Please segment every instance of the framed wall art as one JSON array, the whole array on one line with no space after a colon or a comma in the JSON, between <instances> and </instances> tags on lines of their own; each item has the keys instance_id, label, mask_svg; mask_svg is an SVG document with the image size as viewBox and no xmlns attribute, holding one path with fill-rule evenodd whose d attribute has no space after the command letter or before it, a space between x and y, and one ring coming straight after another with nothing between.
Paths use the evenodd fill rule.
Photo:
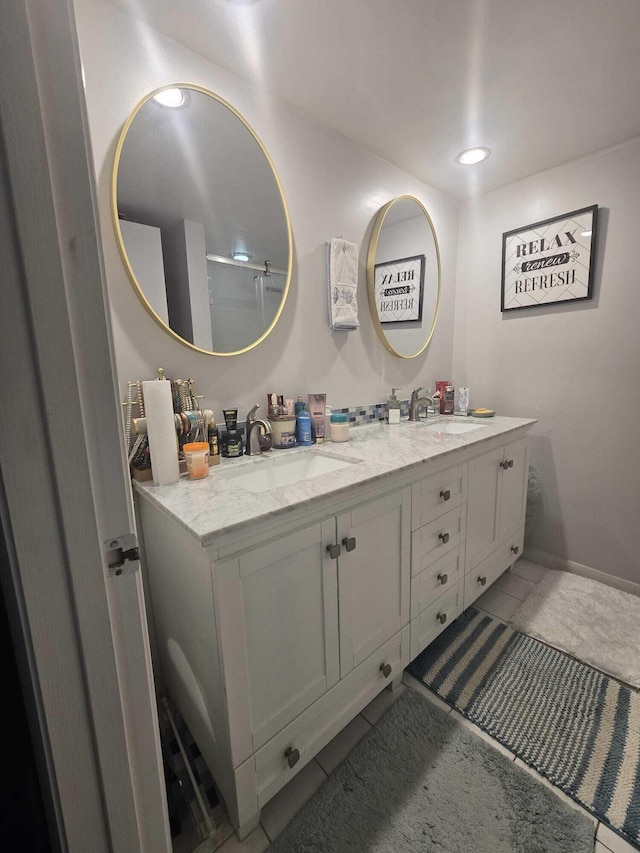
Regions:
<instances>
[{"instance_id":1,"label":"framed wall art","mask_svg":"<svg viewBox=\"0 0 640 853\"><path fill-rule=\"evenodd\" d=\"M421 321L425 268L425 254L415 256L388 261L376 264L374 268L374 277L375 297L380 324Z\"/></svg>"},{"instance_id":2,"label":"framed wall art","mask_svg":"<svg viewBox=\"0 0 640 853\"><path fill-rule=\"evenodd\" d=\"M506 312L581 300L592 299L596 241L598 205L593 205L503 233L502 245L502 268L501 311Z\"/></svg>"}]
</instances>

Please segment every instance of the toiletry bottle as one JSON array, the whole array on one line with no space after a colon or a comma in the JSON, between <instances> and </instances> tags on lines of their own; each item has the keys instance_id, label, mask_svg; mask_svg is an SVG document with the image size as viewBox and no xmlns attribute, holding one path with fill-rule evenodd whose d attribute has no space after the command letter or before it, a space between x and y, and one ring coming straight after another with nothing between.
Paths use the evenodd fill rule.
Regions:
<instances>
[{"instance_id":1,"label":"toiletry bottle","mask_svg":"<svg viewBox=\"0 0 640 853\"><path fill-rule=\"evenodd\" d=\"M445 387L443 414L448 415L454 415L454 410L455 390L453 385L450 384Z\"/></svg>"},{"instance_id":2,"label":"toiletry bottle","mask_svg":"<svg viewBox=\"0 0 640 853\"><path fill-rule=\"evenodd\" d=\"M219 447L219 430L214 421L208 428L209 458L210 465L219 464L220 460Z\"/></svg>"},{"instance_id":3,"label":"toiletry bottle","mask_svg":"<svg viewBox=\"0 0 640 853\"><path fill-rule=\"evenodd\" d=\"M446 387L452 383L448 380L437 380L435 384L437 394L439 391L439 413L444 415L444 411L445 395Z\"/></svg>"},{"instance_id":4,"label":"toiletry bottle","mask_svg":"<svg viewBox=\"0 0 640 853\"><path fill-rule=\"evenodd\" d=\"M389 424L400 424L400 403L396 396L396 392L401 389L397 388L392 388L392 393L387 402L388 415L387 418Z\"/></svg>"},{"instance_id":5,"label":"toiletry bottle","mask_svg":"<svg viewBox=\"0 0 640 853\"><path fill-rule=\"evenodd\" d=\"M296 416L302 411L306 410L306 405L301 396L297 396L297 400L294 404L294 412Z\"/></svg>"},{"instance_id":6,"label":"toiletry bottle","mask_svg":"<svg viewBox=\"0 0 640 853\"><path fill-rule=\"evenodd\" d=\"M326 425L326 393L319 394L308 394L308 405L309 411L312 421L312 439L317 443L323 443L325 439Z\"/></svg>"},{"instance_id":7,"label":"toiletry bottle","mask_svg":"<svg viewBox=\"0 0 640 853\"><path fill-rule=\"evenodd\" d=\"M311 417L306 408L304 408L298 412L296 419L296 438L299 445L304 446L309 446L312 444Z\"/></svg>"}]
</instances>

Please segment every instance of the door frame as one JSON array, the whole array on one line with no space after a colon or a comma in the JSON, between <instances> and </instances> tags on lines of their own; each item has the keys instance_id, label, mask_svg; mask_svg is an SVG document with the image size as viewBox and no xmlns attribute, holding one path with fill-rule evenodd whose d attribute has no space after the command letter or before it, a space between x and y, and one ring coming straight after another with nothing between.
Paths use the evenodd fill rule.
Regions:
<instances>
[{"instance_id":1,"label":"door frame","mask_svg":"<svg viewBox=\"0 0 640 853\"><path fill-rule=\"evenodd\" d=\"M3 11L0 47L0 255L3 259L3 303L0 319L0 516L10 562L0 570L38 759L54 849L77 851L171 851L171 844L140 565L132 561L120 576L109 570L108 543L135 530L117 394L91 155L72 0L14 0Z\"/></svg>"}]
</instances>

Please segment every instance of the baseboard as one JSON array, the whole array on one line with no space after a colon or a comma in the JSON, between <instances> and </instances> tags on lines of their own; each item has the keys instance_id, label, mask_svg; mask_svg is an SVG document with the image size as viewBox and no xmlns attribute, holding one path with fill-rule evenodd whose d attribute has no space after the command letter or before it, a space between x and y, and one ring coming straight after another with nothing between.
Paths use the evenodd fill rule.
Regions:
<instances>
[{"instance_id":1,"label":"baseboard","mask_svg":"<svg viewBox=\"0 0 640 853\"><path fill-rule=\"evenodd\" d=\"M547 568L568 572L595 580L620 590L640 596L640 584L629 580L614 576L574 561L569 560L546 552L527 548L523 554L523 558Z\"/></svg>"}]
</instances>

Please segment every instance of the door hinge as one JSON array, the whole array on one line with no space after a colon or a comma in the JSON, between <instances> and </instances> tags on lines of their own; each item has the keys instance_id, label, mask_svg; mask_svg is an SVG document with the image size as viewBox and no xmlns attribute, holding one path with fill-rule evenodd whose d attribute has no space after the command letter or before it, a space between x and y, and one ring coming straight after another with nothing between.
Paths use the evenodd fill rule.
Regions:
<instances>
[{"instance_id":1,"label":"door hinge","mask_svg":"<svg viewBox=\"0 0 640 853\"><path fill-rule=\"evenodd\" d=\"M132 533L127 533L105 540L104 544L108 577L118 577L136 572L140 566L140 554L136 535Z\"/></svg>"}]
</instances>

